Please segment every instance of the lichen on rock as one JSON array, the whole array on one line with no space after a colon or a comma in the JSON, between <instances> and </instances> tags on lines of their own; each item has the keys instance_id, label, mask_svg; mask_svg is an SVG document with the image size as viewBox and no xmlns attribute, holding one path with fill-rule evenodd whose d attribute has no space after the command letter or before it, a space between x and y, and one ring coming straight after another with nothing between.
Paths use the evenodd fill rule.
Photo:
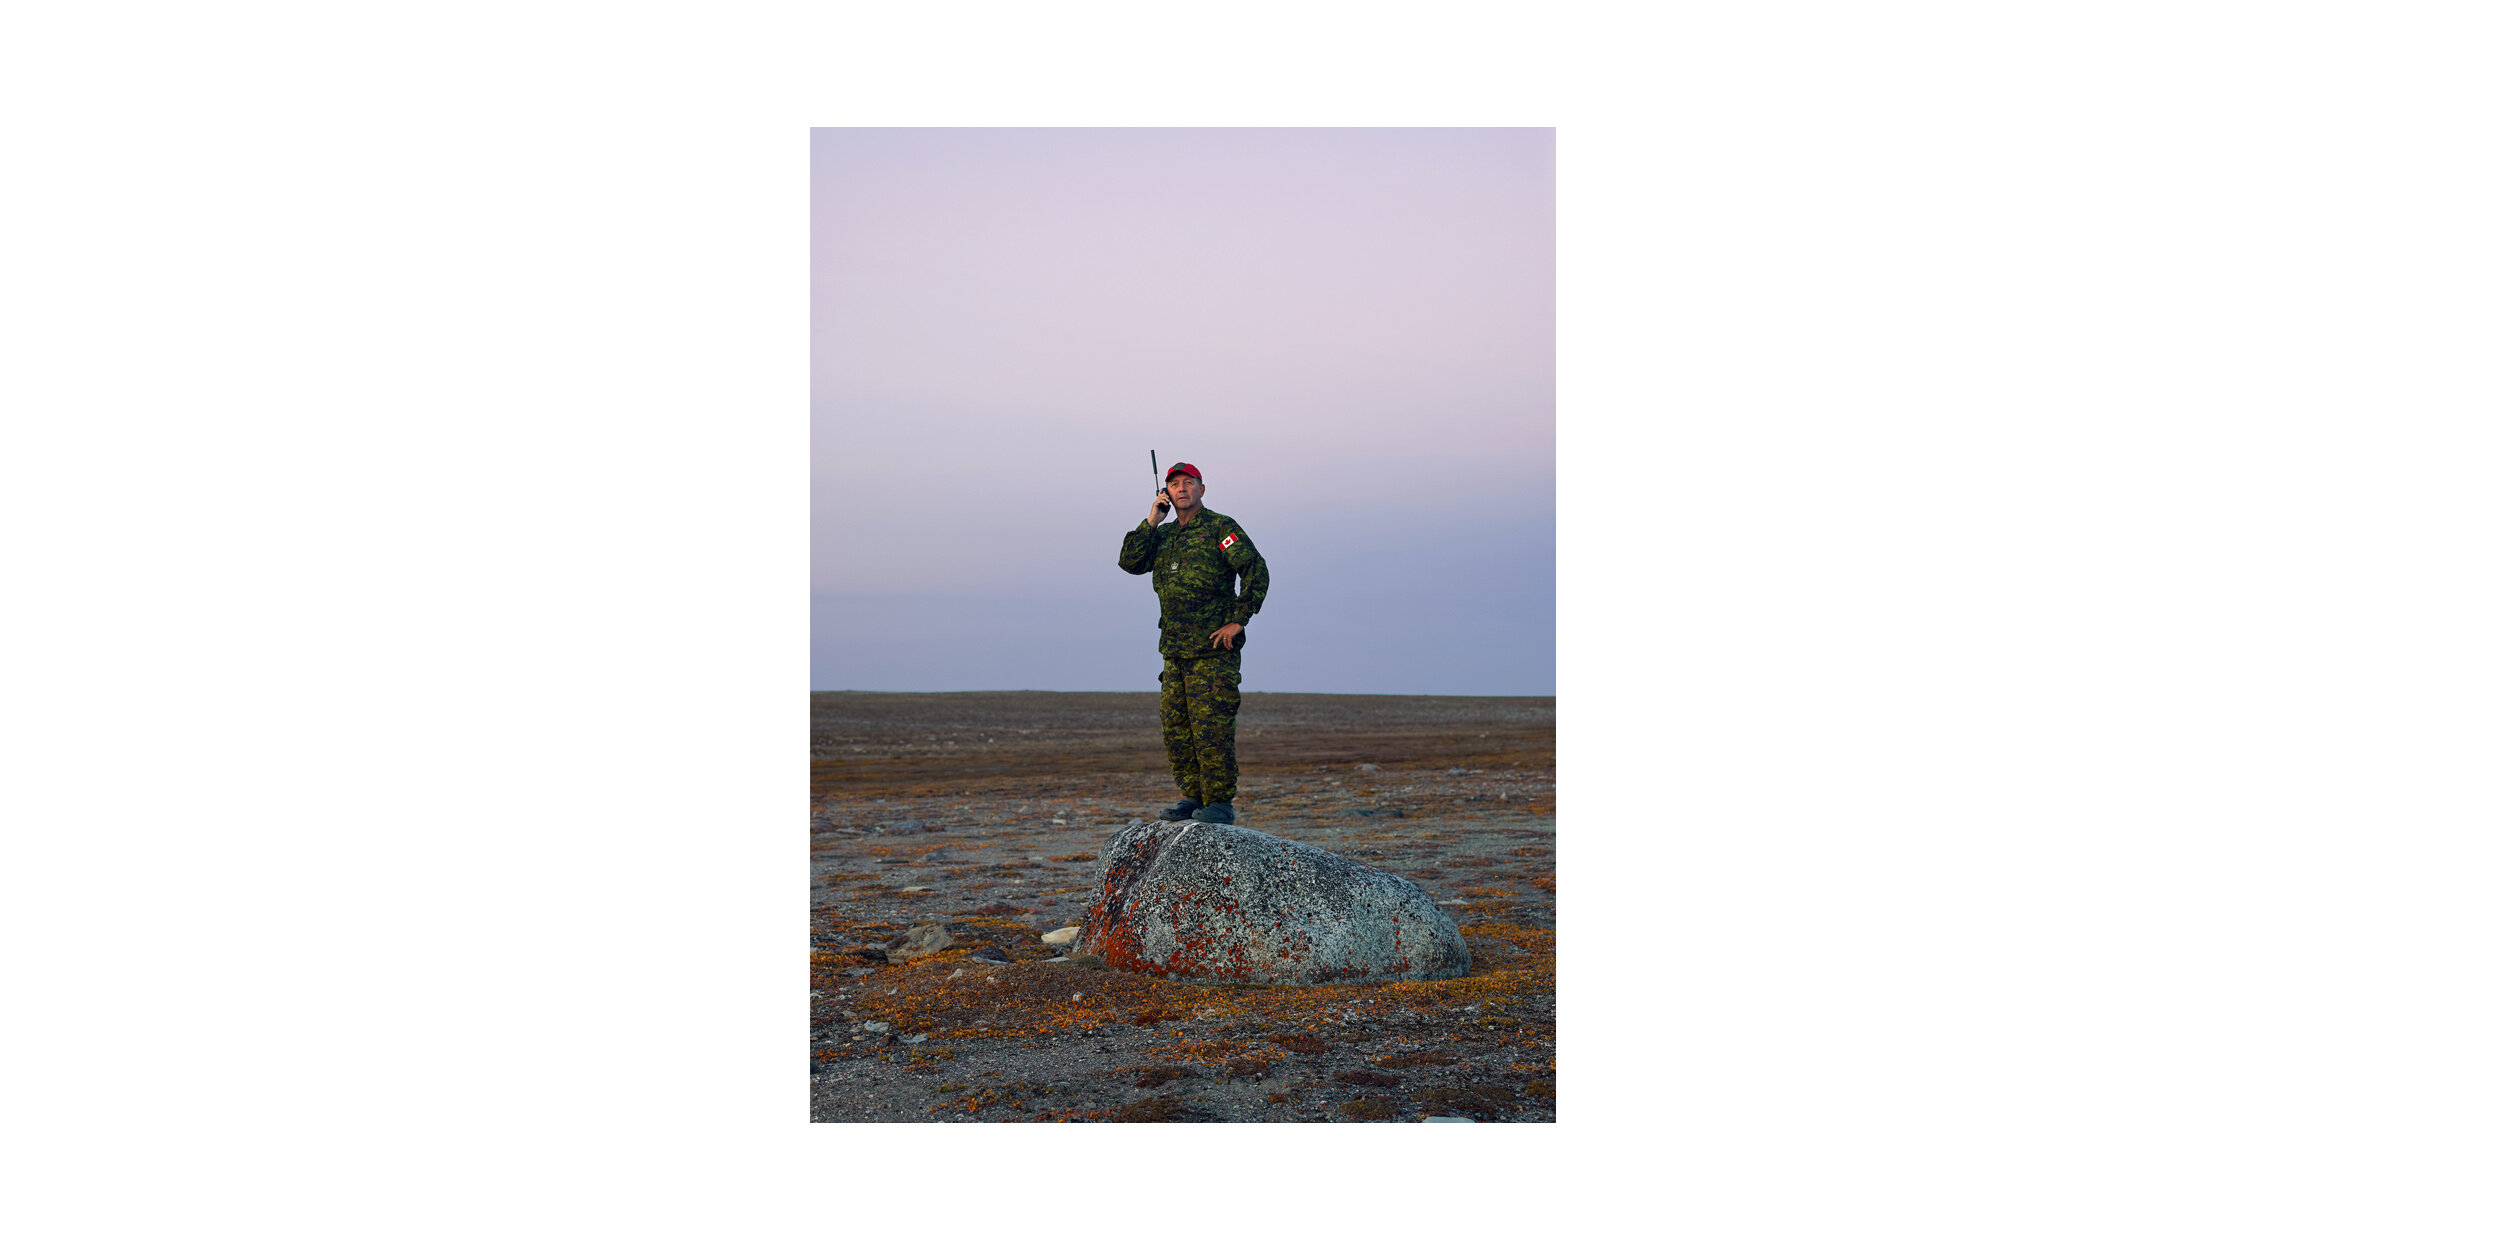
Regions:
<instances>
[{"instance_id":1,"label":"lichen on rock","mask_svg":"<svg viewBox=\"0 0 2500 1250\"><path fill-rule=\"evenodd\" d=\"M1233 825L1157 821L1133 823L1116 834L1102 858L1103 876L1084 917L1078 951L1099 957L1110 967L1183 982L1305 985L1435 979L1467 975L1472 960L1455 922L1416 884L1368 865L1298 842Z\"/></svg>"}]
</instances>

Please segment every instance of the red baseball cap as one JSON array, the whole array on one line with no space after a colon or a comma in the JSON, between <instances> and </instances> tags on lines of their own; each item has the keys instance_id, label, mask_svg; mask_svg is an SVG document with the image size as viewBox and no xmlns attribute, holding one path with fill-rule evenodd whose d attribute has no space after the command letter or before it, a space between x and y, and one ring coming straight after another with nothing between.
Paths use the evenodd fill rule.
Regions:
<instances>
[{"instance_id":1,"label":"red baseball cap","mask_svg":"<svg viewBox=\"0 0 2500 1250\"><path fill-rule=\"evenodd\" d=\"M1203 475L1193 464L1182 462L1174 465L1165 475L1167 483L1173 475L1185 473L1203 482Z\"/></svg>"}]
</instances>

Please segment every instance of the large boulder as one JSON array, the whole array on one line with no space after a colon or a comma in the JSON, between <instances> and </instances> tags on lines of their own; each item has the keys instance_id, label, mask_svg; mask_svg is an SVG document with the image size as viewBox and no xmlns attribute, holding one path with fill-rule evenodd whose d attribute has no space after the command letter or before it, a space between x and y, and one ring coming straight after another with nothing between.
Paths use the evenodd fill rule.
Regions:
<instances>
[{"instance_id":1,"label":"large boulder","mask_svg":"<svg viewBox=\"0 0 2500 1250\"><path fill-rule=\"evenodd\" d=\"M1324 850L1242 827L1193 821L1135 823L1116 834L1103 857L1103 879L1085 914L1077 951L1099 957L1111 967L1179 981L1206 983L1310 984L1434 979L1465 975L1470 955L1454 921L1413 882Z\"/></svg>"}]
</instances>

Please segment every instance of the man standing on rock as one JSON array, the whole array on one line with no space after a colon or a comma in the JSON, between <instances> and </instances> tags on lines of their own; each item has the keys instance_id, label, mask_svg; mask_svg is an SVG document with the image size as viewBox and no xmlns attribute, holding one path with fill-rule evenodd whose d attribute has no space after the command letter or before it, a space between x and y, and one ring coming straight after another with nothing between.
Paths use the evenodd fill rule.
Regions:
<instances>
[{"instance_id":1,"label":"man standing on rock","mask_svg":"<svg viewBox=\"0 0 2500 1250\"><path fill-rule=\"evenodd\" d=\"M1162 819L1232 823L1237 779L1234 726L1240 699L1240 649L1246 642L1245 624L1262 606L1270 584L1267 565L1233 519L1201 508L1205 488L1198 468L1181 462L1170 469L1143 522L1123 538L1118 567L1132 574L1151 573L1160 604L1161 722L1167 753L1183 799L1160 814ZM1172 525L1156 524L1168 507L1176 512Z\"/></svg>"}]
</instances>

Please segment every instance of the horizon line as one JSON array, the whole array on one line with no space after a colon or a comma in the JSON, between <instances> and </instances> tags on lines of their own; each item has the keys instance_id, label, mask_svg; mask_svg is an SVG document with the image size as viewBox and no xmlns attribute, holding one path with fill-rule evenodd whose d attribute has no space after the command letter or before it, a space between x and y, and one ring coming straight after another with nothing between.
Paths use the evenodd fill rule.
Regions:
<instances>
[{"instance_id":1,"label":"horizon line","mask_svg":"<svg viewBox=\"0 0 2500 1250\"><path fill-rule=\"evenodd\" d=\"M913 690L836 688L832 689L811 689L810 694L867 693L921 694L995 694L1018 693L1075 694L1122 694L1155 695L1158 690L1064 690L1037 688L942 690ZM1471 698L1556 698L1554 694L1499 695L1473 694L1425 694L1398 692L1246 691L1242 694L1289 694L1309 696L1351 697Z\"/></svg>"}]
</instances>

